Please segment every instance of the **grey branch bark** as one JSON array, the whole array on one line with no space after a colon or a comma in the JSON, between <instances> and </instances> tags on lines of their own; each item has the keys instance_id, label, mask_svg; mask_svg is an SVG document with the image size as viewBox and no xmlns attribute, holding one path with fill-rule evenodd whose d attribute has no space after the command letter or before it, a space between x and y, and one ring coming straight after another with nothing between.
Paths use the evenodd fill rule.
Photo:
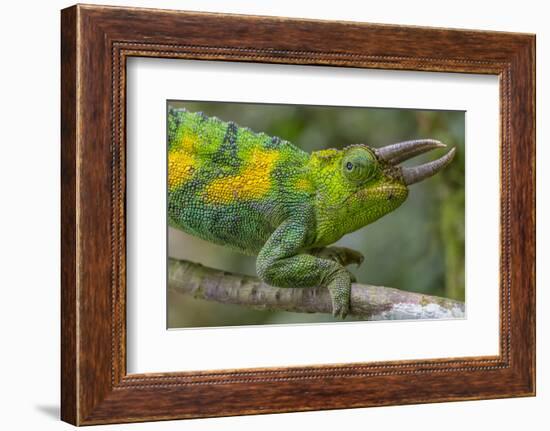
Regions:
<instances>
[{"instance_id":1,"label":"grey branch bark","mask_svg":"<svg viewBox=\"0 0 550 431\"><path fill-rule=\"evenodd\" d=\"M331 300L327 289L322 287L306 288L279 288L270 286L251 276L230 273L187 261L169 258L168 288L180 293L193 295L197 299L211 300L223 303L243 305L265 310L280 310L310 313L331 313L332 309ZM350 315L367 320L439 319L444 318L463 318L465 314L464 303L449 299L404 291L393 288L361 284L352 284Z\"/></svg>"}]
</instances>

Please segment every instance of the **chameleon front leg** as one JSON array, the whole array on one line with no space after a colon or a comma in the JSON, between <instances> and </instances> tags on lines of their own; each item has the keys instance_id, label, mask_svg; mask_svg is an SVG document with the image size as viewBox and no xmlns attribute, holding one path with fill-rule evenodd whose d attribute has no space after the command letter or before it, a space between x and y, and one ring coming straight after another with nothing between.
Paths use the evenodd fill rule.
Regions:
<instances>
[{"instance_id":1,"label":"chameleon front leg","mask_svg":"<svg viewBox=\"0 0 550 431\"><path fill-rule=\"evenodd\" d=\"M341 264L333 260L315 256L302 251L307 248L308 239L307 234L307 227L303 221L287 220L276 229L260 251L256 263L258 276L265 282L276 287L311 287L320 285L327 287L331 295L333 315L344 318L349 311L352 276Z\"/></svg>"}]
</instances>

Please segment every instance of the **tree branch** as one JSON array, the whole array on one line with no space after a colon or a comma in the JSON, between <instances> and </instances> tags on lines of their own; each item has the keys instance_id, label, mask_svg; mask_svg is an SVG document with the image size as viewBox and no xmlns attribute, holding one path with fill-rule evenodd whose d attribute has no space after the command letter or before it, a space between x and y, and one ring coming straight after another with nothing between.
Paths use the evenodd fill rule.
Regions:
<instances>
[{"instance_id":1,"label":"tree branch","mask_svg":"<svg viewBox=\"0 0 550 431\"><path fill-rule=\"evenodd\" d=\"M244 305L263 310L280 310L311 313L331 313L332 309L331 300L327 289L322 287L306 288L279 288L267 285L254 277L217 270L187 261L169 258L168 288L180 293L190 294L198 299L211 300L223 303ZM444 318L464 318L464 303L444 298L409 292L387 287L359 284L352 284L350 315L367 320L437 319Z\"/></svg>"}]
</instances>

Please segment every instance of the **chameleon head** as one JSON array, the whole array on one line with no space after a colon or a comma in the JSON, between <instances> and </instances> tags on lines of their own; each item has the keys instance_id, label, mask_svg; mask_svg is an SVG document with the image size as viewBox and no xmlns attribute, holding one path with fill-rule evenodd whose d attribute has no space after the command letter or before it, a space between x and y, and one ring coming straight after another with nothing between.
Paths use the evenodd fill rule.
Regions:
<instances>
[{"instance_id":1,"label":"chameleon head","mask_svg":"<svg viewBox=\"0 0 550 431\"><path fill-rule=\"evenodd\" d=\"M438 159L415 167L406 167L398 166L401 162L431 150L446 147L440 141L429 139L402 142L375 149L362 144L349 146L331 156L332 172L330 186L325 188L325 192L317 196L325 202L317 202L318 217L322 230L329 229L323 236L328 241L337 239L344 234L351 232L371 223L392 211L402 204L408 196L408 186L434 175L450 163L456 153L454 148ZM334 227L327 226L330 220Z\"/></svg>"}]
</instances>

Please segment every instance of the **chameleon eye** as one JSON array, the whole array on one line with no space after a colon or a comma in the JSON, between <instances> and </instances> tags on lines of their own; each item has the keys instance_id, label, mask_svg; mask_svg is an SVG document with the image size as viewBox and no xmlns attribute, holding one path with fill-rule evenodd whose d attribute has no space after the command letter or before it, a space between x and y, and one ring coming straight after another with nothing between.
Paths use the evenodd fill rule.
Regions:
<instances>
[{"instance_id":1,"label":"chameleon eye","mask_svg":"<svg viewBox=\"0 0 550 431\"><path fill-rule=\"evenodd\" d=\"M342 166L344 175L347 179L354 183L359 184L371 178L376 173L376 161L370 150L363 148L352 148L344 158Z\"/></svg>"}]
</instances>

